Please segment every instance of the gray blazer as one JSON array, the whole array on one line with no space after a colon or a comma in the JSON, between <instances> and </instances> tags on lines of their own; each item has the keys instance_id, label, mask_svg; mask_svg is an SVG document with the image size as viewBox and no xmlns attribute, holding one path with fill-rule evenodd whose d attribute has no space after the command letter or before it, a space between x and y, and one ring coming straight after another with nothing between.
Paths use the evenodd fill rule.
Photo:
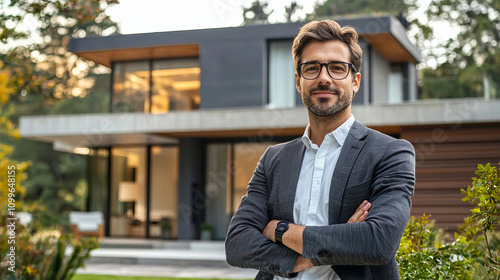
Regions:
<instances>
[{"instance_id":1,"label":"gray blazer","mask_svg":"<svg viewBox=\"0 0 500 280\"><path fill-rule=\"evenodd\" d=\"M347 137L336 165L332 179L329 204L329 226L310 226L305 229L303 235L303 257L311 259L314 265L331 265L342 280L355 279L399 279L399 273L395 255L410 214L412 196L414 191L415 175L414 149L410 143L405 140L399 140L370 129L355 120ZM225 245L227 261L230 265L260 270L256 279L272 279L274 275L289 277L293 276L292 269L298 254L284 246L271 242L261 233L270 220L277 219L293 222L293 212L295 192L305 148L300 138L288 142L269 147L260 160L249 183L246 194L242 200L230 223ZM365 199L373 203L365 222L347 224L348 220L360 204Z\"/></svg>"}]
</instances>

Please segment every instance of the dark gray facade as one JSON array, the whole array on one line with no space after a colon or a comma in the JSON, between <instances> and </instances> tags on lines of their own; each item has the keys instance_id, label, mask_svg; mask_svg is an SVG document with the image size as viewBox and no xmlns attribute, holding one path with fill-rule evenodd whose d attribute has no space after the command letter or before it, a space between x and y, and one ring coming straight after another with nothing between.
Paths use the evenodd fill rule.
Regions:
<instances>
[{"instance_id":1,"label":"dark gray facade","mask_svg":"<svg viewBox=\"0 0 500 280\"><path fill-rule=\"evenodd\" d=\"M201 72L200 109L212 109L254 107L262 107L267 104L268 66L268 42L274 40L293 40L303 23L285 23L287 24L257 25L227 28L126 35L117 35L106 37L94 37L70 40L69 50L76 53L87 53L99 51L144 48L163 46L186 45L195 44L199 46L199 56ZM342 26L346 25L354 27L360 36L360 44L363 50L363 57L361 86L359 92L355 98L354 104L369 104L387 99L386 94L387 88L386 81L380 78L387 75L390 65L364 37L380 34L388 34L399 44L399 48L403 48L414 62L420 61L420 55L418 50L407 38L405 29L396 18L388 17L374 17L343 19L336 20ZM409 91L413 92L417 82L412 78L411 83L406 87L413 87ZM416 68L413 63L406 61L409 68ZM300 98L297 98L297 105L300 106ZM409 94L406 100L411 100Z\"/></svg>"}]
</instances>

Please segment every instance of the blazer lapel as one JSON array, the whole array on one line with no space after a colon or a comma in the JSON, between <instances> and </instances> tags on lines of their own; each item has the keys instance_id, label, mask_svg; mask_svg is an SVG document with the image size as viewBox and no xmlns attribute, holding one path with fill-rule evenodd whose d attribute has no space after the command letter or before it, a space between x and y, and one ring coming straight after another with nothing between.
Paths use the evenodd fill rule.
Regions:
<instances>
[{"instance_id":1,"label":"blazer lapel","mask_svg":"<svg viewBox=\"0 0 500 280\"><path fill-rule=\"evenodd\" d=\"M292 222L294 221L293 214L296 189L304 155L305 147L300 137L288 145L282 150L283 154L281 158L280 167L281 171L277 194L278 198L278 203L279 215L285 220Z\"/></svg>"},{"instance_id":2,"label":"blazer lapel","mask_svg":"<svg viewBox=\"0 0 500 280\"><path fill-rule=\"evenodd\" d=\"M338 159L332 178L330 190L329 209L329 224L338 224L344 192L345 188L354 164L361 150L365 143L365 139L367 134L367 128L356 120L353 124L345 141Z\"/></svg>"}]
</instances>

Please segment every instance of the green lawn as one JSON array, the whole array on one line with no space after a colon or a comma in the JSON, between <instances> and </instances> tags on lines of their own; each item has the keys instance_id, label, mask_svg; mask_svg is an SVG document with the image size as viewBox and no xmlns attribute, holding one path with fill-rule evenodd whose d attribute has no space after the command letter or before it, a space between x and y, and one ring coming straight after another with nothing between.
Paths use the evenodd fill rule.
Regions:
<instances>
[{"instance_id":1,"label":"green lawn","mask_svg":"<svg viewBox=\"0 0 500 280\"><path fill-rule=\"evenodd\" d=\"M157 277L135 276L127 276L105 275L101 275L81 274L77 274L71 279L74 280L224 280L220 278L212 278L208 279L204 278L185 278L163 277ZM223 279L226 280L232 280L230 279Z\"/></svg>"}]
</instances>

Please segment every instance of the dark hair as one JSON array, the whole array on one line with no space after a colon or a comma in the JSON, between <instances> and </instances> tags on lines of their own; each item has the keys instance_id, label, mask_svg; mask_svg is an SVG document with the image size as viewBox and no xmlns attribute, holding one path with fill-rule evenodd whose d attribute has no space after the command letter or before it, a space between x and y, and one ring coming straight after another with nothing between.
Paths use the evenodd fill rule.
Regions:
<instances>
[{"instance_id":1,"label":"dark hair","mask_svg":"<svg viewBox=\"0 0 500 280\"><path fill-rule=\"evenodd\" d=\"M343 42L349 47L351 62L354 66L357 72L359 72L361 68L362 58L362 50L358 43L358 35L354 28L347 26L342 27L336 22L332 20L323 20L321 21L313 21L308 23L301 28L299 33L294 40L292 48L292 53L296 72L298 63L300 63L302 52L305 46L312 41L316 41L323 42L331 40L339 40Z\"/></svg>"}]
</instances>

